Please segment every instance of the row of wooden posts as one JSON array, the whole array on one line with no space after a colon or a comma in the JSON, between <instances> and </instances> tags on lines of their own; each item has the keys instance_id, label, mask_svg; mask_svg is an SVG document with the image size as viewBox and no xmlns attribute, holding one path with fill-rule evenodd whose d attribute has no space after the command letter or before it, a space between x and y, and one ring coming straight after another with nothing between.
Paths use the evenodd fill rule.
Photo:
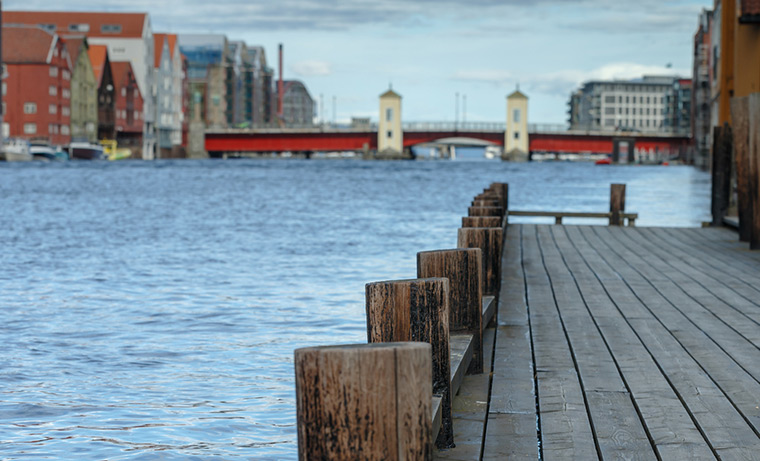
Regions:
<instances>
[{"instance_id":1,"label":"row of wooden posts","mask_svg":"<svg viewBox=\"0 0 760 461\"><path fill-rule=\"evenodd\" d=\"M295 351L299 459L368 460L432 459L433 441L438 448L453 448L456 429L452 422L451 402L465 374L482 374L487 367L483 362L483 331L488 324L496 321L501 277L502 246L510 212L508 205L509 186L505 183L495 183L474 198L457 236L457 248L417 253L417 279L374 282L366 284L367 344L303 348ZM583 217L609 217L610 225L623 225L624 219L635 220L637 214L625 213L625 184L612 184L609 213L513 212L521 216L555 216L559 225L562 216Z\"/></svg>"},{"instance_id":2,"label":"row of wooden posts","mask_svg":"<svg viewBox=\"0 0 760 461\"><path fill-rule=\"evenodd\" d=\"M452 423L451 400L465 374L483 373L483 330L489 322L495 321L495 310L500 284L500 272L503 238L508 212L508 183L495 183L475 197L458 231L457 248L417 253L417 279L374 282L366 285L366 303L368 344L303 348L295 351L295 358L299 459L370 460L432 459L434 441L438 448L454 447L455 428Z\"/></svg>"},{"instance_id":3,"label":"row of wooden posts","mask_svg":"<svg viewBox=\"0 0 760 461\"><path fill-rule=\"evenodd\" d=\"M712 178L712 225L722 226L727 215L735 207L738 218L739 236L741 241L748 242L752 250L760 249L760 92L749 96L732 98L731 105L732 124L714 128L713 137Z\"/></svg>"}]
</instances>

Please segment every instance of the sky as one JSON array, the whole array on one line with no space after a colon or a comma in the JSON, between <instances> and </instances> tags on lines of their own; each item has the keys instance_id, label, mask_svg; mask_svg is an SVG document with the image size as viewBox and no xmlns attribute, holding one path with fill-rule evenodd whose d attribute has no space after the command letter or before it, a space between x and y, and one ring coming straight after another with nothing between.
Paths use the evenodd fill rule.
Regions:
<instances>
[{"instance_id":1,"label":"sky","mask_svg":"<svg viewBox=\"0 0 760 461\"><path fill-rule=\"evenodd\" d=\"M650 75L691 76L693 38L701 9L713 6L710 0L325 0L94 0L5 0L4 10L27 10L149 12L154 32L183 33L224 33L230 39L265 47L269 66L277 69L277 45L284 44L284 78L302 80L319 106L316 113L326 121L348 121L352 117L378 118L378 96L391 86L402 98L403 121L468 121L503 122L506 117L506 96L518 87L529 97L529 123L566 123L569 96L582 82L593 79L627 79Z\"/></svg>"}]
</instances>

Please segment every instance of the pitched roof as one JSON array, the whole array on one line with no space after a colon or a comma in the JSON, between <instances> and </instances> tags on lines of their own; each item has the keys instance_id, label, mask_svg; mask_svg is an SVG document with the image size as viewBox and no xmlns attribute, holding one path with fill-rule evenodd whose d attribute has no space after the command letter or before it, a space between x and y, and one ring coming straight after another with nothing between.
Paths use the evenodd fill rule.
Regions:
<instances>
[{"instance_id":1,"label":"pitched roof","mask_svg":"<svg viewBox=\"0 0 760 461\"><path fill-rule=\"evenodd\" d=\"M88 52L95 77L95 79L98 83L99 87L104 73L107 55L107 45L90 45Z\"/></svg>"},{"instance_id":2,"label":"pitched roof","mask_svg":"<svg viewBox=\"0 0 760 461\"><path fill-rule=\"evenodd\" d=\"M399 98L400 100L401 96L397 93L395 92L391 89L387 90L387 91L380 95L381 98L388 97L392 97Z\"/></svg>"},{"instance_id":3,"label":"pitched roof","mask_svg":"<svg viewBox=\"0 0 760 461\"><path fill-rule=\"evenodd\" d=\"M3 24L23 24L53 26L58 34L73 33L84 33L91 37L105 37L138 38L142 37L145 28L148 23L148 13L110 13L88 12L59 12L37 11L6 11L3 12Z\"/></svg>"},{"instance_id":4,"label":"pitched roof","mask_svg":"<svg viewBox=\"0 0 760 461\"><path fill-rule=\"evenodd\" d=\"M118 94L123 85L126 77L129 72L132 72L133 78L134 80L134 72L131 65L130 61L112 61L111 66L115 90ZM139 86L136 85L137 90L139 94Z\"/></svg>"},{"instance_id":5,"label":"pitched roof","mask_svg":"<svg viewBox=\"0 0 760 461\"><path fill-rule=\"evenodd\" d=\"M178 38L176 34L167 34L168 42L169 40L169 45L170 55L171 59L174 59L175 50L178 48Z\"/></svg>"},{"instance_id":6,"label":"pitched roof","mask_svg":"<svg viewBox=\"0 0 760 461\"><path fill-rule=\"evenodd\" d=\"M163 46L167 39L167 34L161 33L153 33L154 41L154 68L160 68L161 63L163 55Z\"/></svg>"},{"instance_id":7,"label":"pitched roof","mask_svg":"<svg viewBox=\"0 0 760 461\"><path fill-rule=\"evenodd\" d=\"M528 99L528 98L525 94L518 90L515 90L515 91L506 97L509 99L519 98L522 99Z\"/></svg>"},{"instance_id":8,"label":"pitched roof","mask_svg":"<svg viewBox=\"0 0 760 461\"><path fill-rule=\"evenodd\" d=\"M19 26L8 26L4 25L2 28L2 53L3 63L10 64L35 63L49 63L53 53L51 52L58 40L58 36L37 27Z\"/></svg>"},{"instance_id":9,"label":"pitched roof","mask_svg":"<svg viewBox=\"0 0 760 461\"><path fill-rule=\"evenodd\" d=\"M71 36L61 36L67 51L71 59L72 65L76 65L75 64L78 58L82 49L87 47L86 37L81 35L73 35Z\"/></svg>"}]
</instances>

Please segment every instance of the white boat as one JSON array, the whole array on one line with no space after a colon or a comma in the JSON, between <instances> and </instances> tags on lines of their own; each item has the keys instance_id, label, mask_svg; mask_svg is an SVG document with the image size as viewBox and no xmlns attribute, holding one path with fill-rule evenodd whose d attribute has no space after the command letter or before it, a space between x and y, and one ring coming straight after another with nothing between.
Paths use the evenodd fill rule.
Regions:
<instances>
[{"instance_id":1,"label":"white boat","mask_svg":"<svg viewBox=\"0 0 760 461\"><path fill-rule=\"evenodd\" d=\"M32 161L33 157L30 151L30 144L28 140L17 138L8 138L3 141L1 156L2 155L3 160L10 162L27 161Z\"/></svg>"},{"instance_id":2,"label":"white boat","mask_svg":"<svg viewBox=\"0 0 760 461\"><path fill-rule=\"evenodd\" d=\"M486 146L484 153L484 157L488 159L501 158L501 149L499 146L495 146L489 145L490 146Z\"/></svg>"}]
</instances>

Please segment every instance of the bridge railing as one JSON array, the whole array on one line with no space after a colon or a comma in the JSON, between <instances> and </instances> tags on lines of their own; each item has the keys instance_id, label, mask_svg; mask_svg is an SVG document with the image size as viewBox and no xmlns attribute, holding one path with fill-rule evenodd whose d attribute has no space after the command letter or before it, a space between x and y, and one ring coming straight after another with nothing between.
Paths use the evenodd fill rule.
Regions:
<instances>
[{"instance_id":1,"label":"bridge railing","mask_svg":"<svg viewBox=\"0 0 760 461\"><path fill-rule=\"evenodd\" d=\"M439 131L443 132L462 131L496 132L500 131L502 132L506 130L506 124L497 122L465 122L434 121L430 122L406 122L402 124L403 131L424 131L431 132Z\"/></svg>"}]
</instances>

